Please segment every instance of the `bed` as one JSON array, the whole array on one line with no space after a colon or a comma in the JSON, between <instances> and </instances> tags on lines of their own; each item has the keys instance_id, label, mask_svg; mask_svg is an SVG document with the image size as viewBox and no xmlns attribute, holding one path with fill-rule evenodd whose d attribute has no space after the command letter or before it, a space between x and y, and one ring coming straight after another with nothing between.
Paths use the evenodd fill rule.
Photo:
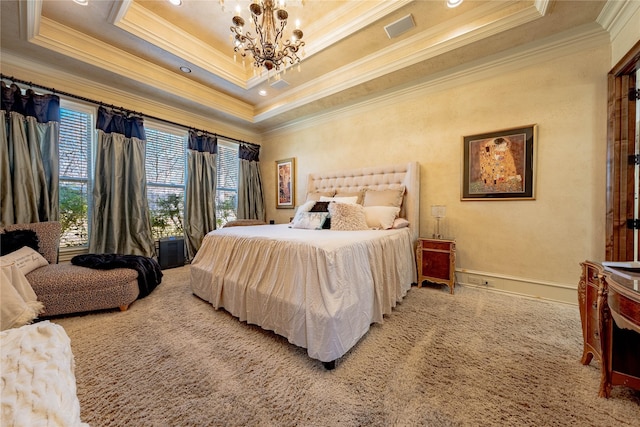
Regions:
<instances>
[{"instance_id":1,"label":"bed","mask_svg":"<svg viewBox=\"0 0 640 427\"><path fill-rule=\"evenodd\" d=\"M327 369L334 369L336 361L350 350L367 332L373 323L383 323L384 317L402 300L416 280L415 245L419 230L419 164L412 162L406 164L324 173L309 174L307 186L307 199L302 205L321 205L313 200L324 201L332 212L330 229L294 228L291 224L259 225L218 229L207 234L191 265L191 288L194 295L212 304L215 309L224 309L240 320L284 336L290 343L306 349L309 357L321 361ZM348 208L344 203L331 203L362 196L357 202L366 208L349 205L348 209L370 210L383 209L374 206L381 195L400 194L397 218L390 229L350 229L339 226L341 219L336 208ZM293 224L299 224L298 218L303 206L299 206Z\"/></svg>"}]
</instances>

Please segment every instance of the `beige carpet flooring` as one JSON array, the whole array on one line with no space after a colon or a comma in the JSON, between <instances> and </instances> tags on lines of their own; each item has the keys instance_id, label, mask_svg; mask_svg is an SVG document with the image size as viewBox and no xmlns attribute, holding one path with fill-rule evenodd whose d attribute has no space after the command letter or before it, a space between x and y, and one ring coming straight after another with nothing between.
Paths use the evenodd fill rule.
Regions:
<instances>
[{"instance_id":1,"label":"beige carpet flooring","mask_svg":"<svg viewBox=\"0 0 640 427\"><path fill-rule=\"evenodd\" d=\"M443 288L413 288L383 325L377 325L329 372L319 362L308 358L304 350L271 333L238 321L223 310L217 311L190 293L189 266L165 271L163 283L147 298L137 301L125 312L112 311L52 320L64 327L72 341L82 419L94 426L564 426L640 426L640 392L623 387L614 387L610 400L597 397L600 376L599 365L581 366L582 341L578 307L460 287L451 295Z\"/></svg>"}]
</instances>

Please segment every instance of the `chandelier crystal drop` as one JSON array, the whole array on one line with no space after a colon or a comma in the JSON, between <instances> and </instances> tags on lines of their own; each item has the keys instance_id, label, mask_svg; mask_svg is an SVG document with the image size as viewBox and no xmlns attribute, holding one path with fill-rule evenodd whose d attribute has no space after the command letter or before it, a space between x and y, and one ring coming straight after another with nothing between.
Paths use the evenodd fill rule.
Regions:
<instances>
[{"instance_id":1,"label":"chandelier crystal drop","mask_svg":"<svg viewBox=\"0 0 640 427\"><path fill-rule=\"evenodd\" d=\"M248 31L244 32L245 20L238 14L231 19L233 24L230 28L234 41L234 52L239 53L245 58L249 52L253 57L255 68L263 67L269 71L273 69L277 70L288 65L298 64L301 60L298 53L305 43L302 39L303 33L299 28L293 29L291 40L283 40L283 35L288 19L288 13L285 8L285 0L254 0L249 7L256 35Z\"/></svg>"}]
</instances>

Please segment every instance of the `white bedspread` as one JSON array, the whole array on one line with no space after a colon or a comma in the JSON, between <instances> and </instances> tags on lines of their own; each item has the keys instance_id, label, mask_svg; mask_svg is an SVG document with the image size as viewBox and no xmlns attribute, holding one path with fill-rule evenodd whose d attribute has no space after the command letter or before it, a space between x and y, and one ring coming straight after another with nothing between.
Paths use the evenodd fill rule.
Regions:
<instances>
[{"instance_id":1,"label":"white bedspread","mask_svg":"<svg viewBox=\"0 0 640 427\"><path fill-rule=\"evenodd\" d=\"M406 294L417 276L410 229L358 231L312 230L291 229L286 225L265 225L263 226L235 227L213 231L207 235L191 266L191 286L194 294L209 302L216 308L223 308L241 320L275 332L285 337L293 344L306 348L310 357L327 363L340 358L368 331L371 323L383 323L383 314L388 314Z\"/></svg>"}]
</instances>

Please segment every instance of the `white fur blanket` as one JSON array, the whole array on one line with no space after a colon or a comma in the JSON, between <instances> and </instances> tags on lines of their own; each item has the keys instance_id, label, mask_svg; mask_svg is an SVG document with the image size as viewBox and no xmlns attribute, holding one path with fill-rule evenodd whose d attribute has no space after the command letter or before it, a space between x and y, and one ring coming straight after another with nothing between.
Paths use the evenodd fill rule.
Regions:
<instances>
[{"instance_id":1,"label":"white fur blanket","mask_svg":"<svg viewBox=\"0 0 640 427\"><path fill-rule=\"evenodd\" d=\"M67 426L72 427L89 425L80 421L80 405L76 393L75 365L69 338L64 329L59 325L45 321L7 330L0 333L1 363L1 414L0 425L5 427L42 426Z\"/></svg>"}]
</instances>

